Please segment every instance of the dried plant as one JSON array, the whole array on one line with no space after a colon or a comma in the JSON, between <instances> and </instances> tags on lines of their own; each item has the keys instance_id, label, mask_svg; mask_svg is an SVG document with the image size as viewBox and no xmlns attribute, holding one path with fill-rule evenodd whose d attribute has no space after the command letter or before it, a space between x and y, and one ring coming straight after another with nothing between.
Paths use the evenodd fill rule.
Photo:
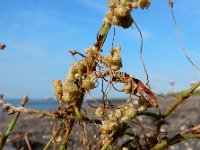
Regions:
<instances>
[{"instance_id":1,"label":"dried plant","mask_svg":"<svg viewBox=\"0 0 200 150\"><path fill-rule=\"evenodd\" d=\"M6 45L5 44L1 44L0 42L0 50L1 50L5 49Z\"/></svg>"},{"instance_id":2,"label":"dried plant","mask_svg":"<svg viewBox=\"0 0 200 150\"><path fill-rule=\"evenodd\" d=\"M70 136L76 125L79 125L82 131L78 140L82 142L81 149L99 149L103 150L108 149L136 149L147 150L145 149L157 150L166 149L170 146L188 139L191 138L199 138L199 125L178 134L172 137L169 137L161 132L161 127L164 123L164 120L180 105L187 99L200 84L200 82L196 83L192 88L186 91L172 104L165 110L160 110L155 95L149 88L148 83L147 86L138 79L125 72L120 71L123 66L121 54L120 53L122 49L121 46L114 46L113 43L110 52L103 56L102 52L104 43L107 37L109 31L112 26L118 26L124 28L130 28L134 23L140 32L139 28L135 22L131 15L132 11L139 8L144 9L150 6L150 0L109 0L108 5L110 9L106 14L102 25L97 34L96 42L91 46L85 48L85 54L72 50L68 51L74 56L79 55L83 58L76 62L69 68L65 81L55 80L53 86L56 99L61 103L54 112L42 111L31 109L27 109L22 106L16 107L3 101L3 97L0 98L0 104L3 108L4 112L10 110L11 113L18 113L23 112L33 114L42 117L49 117L56 120L57 124L53 129L54 131L49 141L45 146L44 149L48 149L51 144L54 144L54 149L56 149L56 144L59 145L59 149L62 150L66 149L70 146L69 142ZM118 106L114 106L111 101L107 98L107 93L109 92L109 88L113 88L119 92L127 93L127 99L124 100L124 103ZM92 106L85 100L85 96L98 86L102 86L102 99L99 101L95 101L96 106ZM152 125L146 124L137 120L137 116L145 116L152 120L153 120ZM90 107L95 107L94 116L88 115L90 110L83 107L84 102ZM5 134L4 133L0 139L1 150L5 143ZM118 90L115 87L116 82L124 85ZM119 144L121 138L127 136L129 137L123 143ZM96 126L93 132L89 132L87 128L92 126ZM103 86L106 82L109 87L105 90ZM168 1L171 8L173 7L172 1ZM148 79L148 75L144 64L143 66L147 75L147 81ZM101 80L102 85L98 84ZM142 40L142 34L140 31L141 38ZM141 47L141 55L142 53L142 45ZM10 135L6 134L6 138ZM15 116L15 123L17 119ZM9 133L13 128L7 132ZM146 133L151 133L150 135Z\"/></svg>"}]
</instances>

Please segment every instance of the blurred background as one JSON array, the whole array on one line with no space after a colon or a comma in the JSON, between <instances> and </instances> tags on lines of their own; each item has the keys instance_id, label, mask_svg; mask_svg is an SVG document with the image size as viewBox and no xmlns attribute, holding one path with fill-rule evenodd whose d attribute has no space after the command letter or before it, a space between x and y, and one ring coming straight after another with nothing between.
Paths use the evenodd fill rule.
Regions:
<instances>
[{"instance_id":1,"label":"blurred background","mask_svg":"<svg viewBox=\"0 0 200 150\"><path fill-rule=\"evenodd\" d=\"M106 12L108 9L106 6L107 0L75 0L71 1L61 0L57 1L53 0L0 0L0 42L6 44L6 49L0 52L0 93L5 94L5 98L22 98L26 91L30 98L39 100L53 98L54 96L52 85L55 79L59 79L64 80L67 73L68 69L75 61L68 51L69 49L77 50L83 53L85 47L93 45L96 39L96 34L101 25ZM162 1L152 0L150 9L144 10L136 9L132 14L134 19L142 31L144 40L143 56L150 79L150 84L154 92L159 93L179 92L189 88L191 84L200 79L200 74L189 62L181 51L167 0ZM199 30L200 22L200 8L200 0L186 0L182 1L174 0L174 10L178 25L180 29L185 48L188 54L197 66L200 66L200 55L199 51L200 47L199 41L200 29ZM145 83L146 77L140 59L140 35L136 28L134 27L126 30L116 26L115 46L121 45L122 49L123 64L124 64L122 71L127 72ZM113 27L109 33L107 40L103 49L105 54L110 51L113 34ZM121 98L126 96L112 92L108 94L112 98ZM100 98L101 94L97 88L93 93L94 97Z\"/></svg>"}]
</instances>

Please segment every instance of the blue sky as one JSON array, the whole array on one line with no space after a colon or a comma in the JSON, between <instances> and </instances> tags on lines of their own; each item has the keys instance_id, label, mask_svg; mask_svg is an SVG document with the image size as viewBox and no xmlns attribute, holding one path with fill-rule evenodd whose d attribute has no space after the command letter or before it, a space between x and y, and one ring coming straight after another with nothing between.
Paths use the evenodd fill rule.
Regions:
<instances>
[{"instance_id":1,"label":"blue sky","mask_svg":"<svg viewBox=\"0 0 200 150\"><path fill-rule=\"evenodd\" d=\"M75 49L83 52L85 47L92 45L95 41L96 34L108 9L105 5L108 0L72 0L74 1L61 0L57 1L53 0L0 0L0 8L1 12L0 19L0 42L4 43L8 46L4 51L0 51L0 92L11 98L22 98L26 90L31 98L42 98L46 96L53 96L52 84L55 79L59 79L64 80L69 66L75 62L71 55L66 51L70 49ZM152 90L158 93L163 92L165 93L169 91L169 81L172 80L176 82L175 89L179 91L188 88L191 81L198 81L200 78L200 73L194 69L184 56L180 49L178 41L167 0L160 1L152 0L151 7L147 10L135 10L132 14L135 20L142 31L144 38L143 56L150 78ZM199 40L200 30L200 8L200 0L180 0L174 0L175 5L174 10L181 33L185 48L193 61L200 67L200 44ZM138 31L134 28L125 30L121 28L117 27L115 45L121 45L124 66L122 70L128 72L146 83L145 75L139 57L140 39ZM104 47L104 54L110 51L113 29L112 27ZM98 97L99 93L97 89L93 94ZM115 97L116 93L111 93L110 97Z\"/></svg>"}]
</instances>

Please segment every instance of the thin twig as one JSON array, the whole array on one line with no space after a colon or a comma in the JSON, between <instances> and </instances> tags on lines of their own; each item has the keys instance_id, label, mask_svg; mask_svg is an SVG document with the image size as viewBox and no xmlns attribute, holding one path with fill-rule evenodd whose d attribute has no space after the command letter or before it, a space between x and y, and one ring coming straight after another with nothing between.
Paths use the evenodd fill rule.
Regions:
<instances>
[{"instance_id":1,"label":"thin twig","mask_svg":"<svg viewBox=\"0 0 200 150\"><path fill-rule=\"evenodd\" d=\"M141 40L140 51L140 59L142 63L144 71L145 71L147 83L146 81L147 88L148 86L150 89L150 84L149 75L147 71L146 66L144 62L143 55L142 56L143 50L143 36L141 31L136 22L134 20L134 24L137 29L139 32Z\"/></svg>"},{"instance_id":2,"label":"thin twig","mask_svg":"<svg viewBox=\"0 0 200 150\"><path fill-rule=\"evenodd\" d=\"M47 116L52 117L54 117L54 114L47 111L43 111L32 109L25 108L21 106L16 107L11 104L4 102L1 98L0 100L0 104L4 110L9 110L9 108L11 112L22 112L32 114L39 115L41 117Z\"/></svg>"},{"instance_id":3,"label":"thin twig","mask_svg":"<svg viewBox=\"0 0 200 150\"><path fill-rule=\"evenodd\" d=\"M27 132L24 136L24 138L28 147L29 150L32 150L30 143L27 136Z\"/></svg>"},{"instance_id":4,"label":"thin twig","mask_svg":"<svg viewBox=\"0 0 200 150\"><path fill-rule=\"evenodd\" d=\"M6 142L8 137L9 137L10 133L12 132L19 117L20 113L20 112L21 111L17 112L9 125L7 129L3 135L2 137L1 135L0 142L0 150L2 150ZM28 99L28 97L26 94L22 100L21 104L21 108L23 108L23 106L27 103ZM1 105L1 101L2 101L0 98L0 103Z\"/></svg>"},{"instance_id":5,"label":"thin twig","mask_svg":"<svg viewBox=\"0 0 200 150\"><path fill-rule=\"evenodd\" d=\"M180 47L188 61L192 64L192 66L198 70L200 73L200 68L191 60L185 49L183 45L183 41L182 40L180 31L177 23L176 20L173 9L173 4L172 0L167 1L169 2L169 4L173 20L176 30L180 46Z\"/></svg>"}]
</instances>

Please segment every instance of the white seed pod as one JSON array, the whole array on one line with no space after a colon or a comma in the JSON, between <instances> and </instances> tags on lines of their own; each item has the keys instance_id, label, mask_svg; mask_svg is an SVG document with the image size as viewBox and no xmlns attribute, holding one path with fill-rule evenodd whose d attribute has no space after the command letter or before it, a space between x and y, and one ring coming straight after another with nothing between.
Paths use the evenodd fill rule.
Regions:
<instances>
[{"instance_id":1,"label":"white seed pod","mask_svg":"<svg viewBox=\"0 0 200 150\"><path fill-rule=\"evenodd\" d=\"M127 9L127 8L123 6L120 6L114 9L114 16L118 17L116 18L121 18L126 16L130 13L130 9Z\"/></svg>"}]
</instances>

